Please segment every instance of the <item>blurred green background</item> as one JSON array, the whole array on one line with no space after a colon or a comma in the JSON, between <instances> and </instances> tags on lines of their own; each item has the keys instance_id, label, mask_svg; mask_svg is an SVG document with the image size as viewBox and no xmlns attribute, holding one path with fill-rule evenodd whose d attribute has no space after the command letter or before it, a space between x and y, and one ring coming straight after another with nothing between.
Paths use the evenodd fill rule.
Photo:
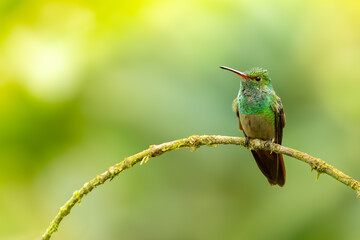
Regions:
<instances>
[{"instance_id":1,"label":"blurred green background","mask_svg":"<svg viewBox=\"0 0 360 240\"><path fill-rule=\"evenodd\" d=\"M283 143L325 160L351 176L360 179L359 143L360 125L360 1L295 1L175 0L89 1L1 0L0 8L0 239L22 240L39 238L59 209L77 188L115 163L152 145L196 134L214 134L242 136L230 105L239 88L239 77L217 68L222 64L242 71L258 65L268 69L275 89L282 98L287 118ZM270 187L248 150L235 146L219 146L215 148L204 147L194 152L183 150L169 153L126 171L88 195L61 224L53 239L177 239L181 240L204 239L359 239L360 205L354 191L324 174L318 181L308 165L285 156L287 182L284 188Z\"/></svg>"}]
</instances>

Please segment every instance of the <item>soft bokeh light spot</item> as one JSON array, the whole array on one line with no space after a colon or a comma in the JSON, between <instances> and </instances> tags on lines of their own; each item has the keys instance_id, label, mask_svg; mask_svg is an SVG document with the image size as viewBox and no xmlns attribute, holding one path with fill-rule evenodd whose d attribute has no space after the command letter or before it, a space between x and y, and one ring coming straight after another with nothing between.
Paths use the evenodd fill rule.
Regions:
<instances>
[{"instance_id":1,"label":"soft bokeh light spot","mask_svg":"<svg viewBox=\"0 0 360 240\"><path fill-rule=\"evenodd\" d=\"M62 43L55 43L49 42L39 36L34 35L25 29L15 29L11 41L13 44L8 49L13 66L14 75L21 79L31 92L32 92L39 97L48 100L66 99L74 90L75 84L77 83L78 71L76 60L72 57L73 53L69 48L70 47Z\"/></svg>"},{"instance_id":2,"label":"soft bokeh light spot","mask_svg":"<svg viewBox=\"0 0 360 240\"><path fill-rule=\"evenodd\" d=\"M8 58L7 67L11 72L11 78L16 79L20 81L27 86L29 90L42 99L49 101L60 101L68 99L73 96L81 79L81 75L87 63L86 52L87 46L82 43L88 36L95 26L95 21L93 13L88 9L74 5L64 4L46 4L39 14L38 22L33 26L26 24L14 27L5 42L5 53Z\"/></svg>"}]
</instances>

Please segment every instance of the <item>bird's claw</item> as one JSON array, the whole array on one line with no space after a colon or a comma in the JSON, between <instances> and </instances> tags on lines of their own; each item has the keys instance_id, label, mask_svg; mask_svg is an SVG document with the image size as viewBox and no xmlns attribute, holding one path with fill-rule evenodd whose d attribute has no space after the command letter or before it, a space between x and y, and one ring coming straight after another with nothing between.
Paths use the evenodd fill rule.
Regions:
<instances>
[{"instance_id":1,"label":"bird's claw","mask_svg":"<svg viewBox=\"0 0 360 240\"><path fill-rule=\"evenodd\" d=\"M271 143L275 142L274 141L274 139L270 139L272 140L268 140L265 145L265 146L269 148Z\"/></svg>"},{"instance_id":2,"label":"bird's claw","mask_svg":"<svg viewBox=\"0 0 360 240\"><path fill-rule=\"evenodd\" d=\"M245 146L248 147L249 145L250 138L249 137L245 137Z\"/></svg>"}]
</instances>

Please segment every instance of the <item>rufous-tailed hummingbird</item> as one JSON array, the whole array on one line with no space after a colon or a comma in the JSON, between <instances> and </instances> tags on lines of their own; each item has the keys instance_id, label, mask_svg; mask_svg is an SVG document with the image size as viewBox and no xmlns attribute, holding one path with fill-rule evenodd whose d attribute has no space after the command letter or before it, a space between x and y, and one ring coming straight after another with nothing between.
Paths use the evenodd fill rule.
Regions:
<instances>
[{"instance_id":1,"label":"rufous-tailed hummingbird","mask_svg":"<svg viewBox=\"0 0 360 240\"><path fill-rule=\"evenodd\" d=\"M272 87L271 81L267 71L261 68L255 68L245 72L244 73L224 66L219 67L230 71L241 77L239 92L233 103L233 108L238 118L240 131L242 130L247 140L250 138L257 138L271 142L273 141L278 144L282 144L283 130L285 123L285 116L281 100ZM286 174L282 155L263 150L251 151L259 168L266 177L271 185L277 185L282 186L285 184Z\"/></svg>"}]
</instances>

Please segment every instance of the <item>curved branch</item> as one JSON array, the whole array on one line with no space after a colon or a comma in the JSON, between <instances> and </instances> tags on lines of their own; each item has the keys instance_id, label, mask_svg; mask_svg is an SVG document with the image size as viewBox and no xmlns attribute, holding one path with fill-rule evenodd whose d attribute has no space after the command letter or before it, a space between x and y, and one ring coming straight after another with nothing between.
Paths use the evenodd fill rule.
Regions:
<instances>
[{"instance_id":1,"label":"curved branch","mask_svg":"<svg viewBox=\"0 0 360 240\"><path fill-rule=\"evenodd\" d=\"M186 138L177 140L157 145L152 145L147 149L132 156L126 158L119 163L112 166L105 172L96 176L95 178L84 184L80 190L74 192L71 198L64 204L43 235L41 239L45 240L50 239L51 235L57 230L60 223L64 217L68 215L76 203L80 203L83 197L92 191L96 187L115 177L121 172L133 166L140 161L140 165L147 162L149 158L158 156L166 152L183 148L189 148L194 150L204 145L211 146L215 146L221 144L241 145L252 150L268 150L274 152L283 154L297 159L309 164L311 168L316 170L318 174L325 173L331 176L340 182L350 187L355 190L358 196L360 196L360 182L359 182L318 158L313 157L305 153L273 143L268 144L268 142L257 139L250 140L248 144L245 143L245 138L213 135L205 135L201 136L196 135Z\"/></svg>"}]
</instances>

